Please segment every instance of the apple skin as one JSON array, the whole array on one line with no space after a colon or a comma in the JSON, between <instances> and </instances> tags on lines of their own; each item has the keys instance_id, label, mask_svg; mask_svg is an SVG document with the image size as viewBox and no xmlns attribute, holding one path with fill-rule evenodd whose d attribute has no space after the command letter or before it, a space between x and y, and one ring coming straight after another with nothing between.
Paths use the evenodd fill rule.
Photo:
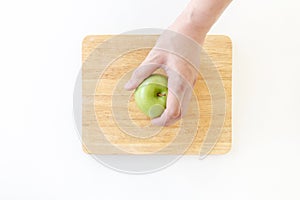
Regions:
<instances>
[{"instance_id":1,"label":"apple skin","mask_svg":"<svg viewBox=\"0 0 300 200\"><path fill-rule=\"evenodd\" d=\"M146 115L151 118L155 118L160 116L162 114L166 107L166 105L168 89L167 84L168 86L168 80L166 76L159 74L152 74L141 83L137 88L134 93L134 95L135 101L139 109Z\"/></svg>"}]
</instances>

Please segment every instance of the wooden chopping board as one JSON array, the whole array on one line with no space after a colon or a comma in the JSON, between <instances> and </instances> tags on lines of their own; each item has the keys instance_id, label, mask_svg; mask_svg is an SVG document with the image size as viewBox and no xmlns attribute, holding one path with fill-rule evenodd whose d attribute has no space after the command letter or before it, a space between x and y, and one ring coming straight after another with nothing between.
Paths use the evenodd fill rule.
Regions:
<instances>
[{"instance_id":1,"label":"wooden chopping board","mask_svg":"<svg viewBox=\"0 0 300 200\"><path fill-rule=\"evenodd\" d=\"M187 137L190 137L188 129L185 130L186 134L181 134L180 140L175 140L181 128L182 123L180 121L172 126L163 128L150 137L143 138L139 138L127 133L120 127L113 115L116 113L113 109L124 104L112 104L113 96L120 79L133 70L142 62L152 48L138 48L120 55L120 49L132 46L139 47L140 44L150 46L154 46L158 35L125 35L119 38L119 40L99 47L113 36L107 35L92 35L84 38L82 45L82 141L84 152L91 154L166 154L190 154L195 155L199 154L201 148L212 120L212 109L211 96L205 80L200 76L195 85L194 90L194 97L192 101L198 105L199 113L189 112L190 119L198 119L196 130L191 130L196 132L191 142ZM230 38L220 35L209 35L206 39L203 47L217 68L224 86L226 98L226 112L224 124L221 130L221 134L213 148L208 154L225 154L230 150L232 138L231 112L232 60L232 46ZM122 124L133 123L142 130L146 130L150 120L138 110L131 95L128 101L128 105L121 108L127 110L131 121L126 122L124 117ZM184 152L178 152L179 147L186 144L184 143L189 143ZM104 58L112 60L108 66L104 66ZM176 143L171 147L167 146L172 143ZM104 69L100 73L99 66Z\"/></svg>"}]
</instances>

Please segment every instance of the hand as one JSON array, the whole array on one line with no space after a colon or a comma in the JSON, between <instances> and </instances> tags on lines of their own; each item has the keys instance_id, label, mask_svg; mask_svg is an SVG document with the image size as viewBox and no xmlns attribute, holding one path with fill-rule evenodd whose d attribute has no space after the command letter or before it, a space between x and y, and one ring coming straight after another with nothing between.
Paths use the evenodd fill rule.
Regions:
<instances>
[{"instance_id":1,"label":"hand","mask_svg":"<svg viewBox=\"0 0 300 200\"><path fill-rule=\"evenodd\" d=\"M165 46L169 47L176 52L180 52L179 56L184 54L184 58L191 57L192 62L188 62L175 54L160 50L160 48L153 48L147 57L142 63L134 72L131 78L125 86L125 89L130 90L134 89L146 78L159 68L163 68L168 77L168 93L166 109L161 116L152 120L152 124L156 125L165 126L171 125L183 116L187 110L188 105L193 91L193 87L198 76L198 73L195 67L197 67L197 56L201 56L199 52L194 50L191 46L195 47L203 44L206 34L221 14L231 1L232 0L191 0L187 6L174 22L168 29L180 34L186 36L187 40L185 38L178 43L171 37L164 37L161 41L167 40L167 45L158 43L156 46ZM186 43L181 41L189 41L189 38L191 42ZM195 41L197 45L192 45ZM176 44L173 45L173 40Z\"/></svg>"},{"instance_id":2,"label":"hand","mask_svg":"<svg viewBox=\"0 0 300 200\"><path fill-rule=\"evenodd\" d=\"M133 73L131 78L125 86L125 89L132 90L138 87L140 83L149 76L157 69L162 68L166 73L168 77L168 92L166 109L160 117L152 119L152 124L159 126L168 126L174 123L182 117L186 113L193 91L193 87L197 79L198 75L198 71L188 62L182 58L172 53L167 52L154 47L150 52L146 58L141 64ZM196 53L196 57L199 58L200 54ZM159 43L155 46L161 46Z\"/></svg>"}]
</instances>

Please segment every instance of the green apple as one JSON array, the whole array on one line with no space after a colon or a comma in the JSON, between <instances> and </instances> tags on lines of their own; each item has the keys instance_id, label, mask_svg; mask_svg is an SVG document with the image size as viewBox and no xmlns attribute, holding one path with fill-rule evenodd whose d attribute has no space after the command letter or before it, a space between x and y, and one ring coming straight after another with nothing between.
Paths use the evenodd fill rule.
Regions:
<instances>
[{"instance_id":1,"label":"green apple","mask_svg":"<svg viewBox=\"0 0 300 200\"><path fill-rule=\"evenodd\" d=\"M135 91L134 93L135 101L139 109L145 114L151 118L155 118L160 116L162 114L166 107L166 105L168 89L167 84L168 86L168 80L166 76L159 74L152 74L141 83Z\"/></svg>"}]
</instances>

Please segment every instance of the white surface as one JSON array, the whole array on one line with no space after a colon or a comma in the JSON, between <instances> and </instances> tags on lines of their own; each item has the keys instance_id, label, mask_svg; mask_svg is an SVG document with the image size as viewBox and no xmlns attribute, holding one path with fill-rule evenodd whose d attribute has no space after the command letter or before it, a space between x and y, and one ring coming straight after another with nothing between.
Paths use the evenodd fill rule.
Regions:
<instances>
[{"instance_id":1,"label":"white surface","mask_svg":"<svg viewBox=\"0 0 300 200\"><path fill-rule=\"evenodd\" d=\"M0 116L1 123L0 128L0 199L84 199L208 199L284 199L300 199L299 186L300 170L300 108L299 79L300 69L299 51L300 41L300 1L234 1L210 32L216 34L226 34L232 37L234 47L233 94L233 147L231 152L224 156L213 156L201 161L194 157L185 157L167 169L153 174L136 176L118 173L102 166L82 152L79 141L75 133L72 116L72 95L75 78L80 67L81 51L81 42L84 36L90 34L107 34L118 33L136 28L151 27L165 28L175 17L188 1L154 0L71 1L20 1L0 1L0 50L1 60L0 89L1 93Z\"/></svg>"}]
</instances>

